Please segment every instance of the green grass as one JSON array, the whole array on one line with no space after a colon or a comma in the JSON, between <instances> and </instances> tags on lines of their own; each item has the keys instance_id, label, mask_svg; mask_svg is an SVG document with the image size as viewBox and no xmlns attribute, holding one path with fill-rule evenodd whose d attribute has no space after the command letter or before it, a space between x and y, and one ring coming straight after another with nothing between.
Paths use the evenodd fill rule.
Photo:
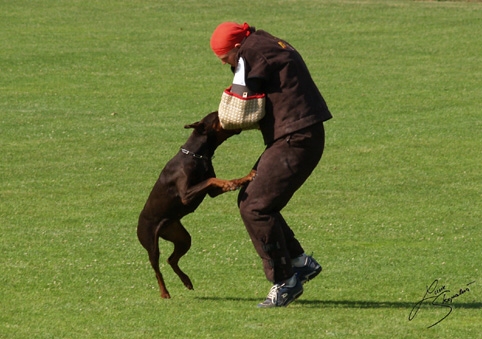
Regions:
<instances>
[{"instance_id":1,"label":"green grass","mask_svg":"<svg viewBox=\"0 0 482 339\"><path fill-rule=\"evenodd\" d=\"M250 4L225 1L4 1L0 1L0 223L0 306L0 338L333 338L480 338L482 297L481 280L481 166L482 38L480 34L481 3L469 1L258 1ZM283 212L308 252L313 252L324 267L323 275L306 285L303 297L284 309L258 310L255 306L270 289L237 211L235 193L205 200L198 210L183 220L193 239L193 247L180 263L195 284L195 291L187 291L168 266L161 266L173 299L162 301L146 253L136 239L136 219L161 168L175 153L191 132L182 128L217 108L222 90L232 81L228 67L222 66L209 49L209 37L216 24L226 20L244 21L287 39L301 51L335 118L326 123L327 143L322 163ZM218 151L214 162L218 177L231 178L246 174L263 149L261 135L250 130L225 142ZM427 304L411 322L407 317L434 278L454 292L475 280L467 293L454 300L452 314L434 328L425 328L443 316L443 311ZM172 246L161 243L163 263Z\"/></svg>"}]
</instances>

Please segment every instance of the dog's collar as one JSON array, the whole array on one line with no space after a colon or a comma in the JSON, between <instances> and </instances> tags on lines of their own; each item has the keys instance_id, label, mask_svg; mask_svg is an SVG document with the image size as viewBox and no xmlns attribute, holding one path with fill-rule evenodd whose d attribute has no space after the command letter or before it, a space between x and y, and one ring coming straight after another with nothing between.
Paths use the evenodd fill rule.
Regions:
<instances>
[{"instance_id":1,"label":"dog's collar","mask_svg":"<svg viewBox=\"0 0 482 339\"><path fill-rule=\"evenodd\" d=\"M210 158L206 156L197 154L186 149L182 147L181 146L180 150L183 154L190 155L194 158L199 159L211 160L210 159ZM212 159L214 157L213 155Z\"/></svg>"}]
</instances>

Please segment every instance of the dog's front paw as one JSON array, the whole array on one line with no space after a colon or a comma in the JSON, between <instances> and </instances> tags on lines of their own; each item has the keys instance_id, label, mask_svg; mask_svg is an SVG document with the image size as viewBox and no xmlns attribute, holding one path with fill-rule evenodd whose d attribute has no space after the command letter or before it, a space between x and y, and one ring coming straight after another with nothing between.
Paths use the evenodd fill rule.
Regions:
<instances>
[{"instance_id":1,"label":"dog's front paw","mask_svg":"<svg viewBox=\"0 0 482 339\"><path fill-rule=\"evenodd\" d=\"M237 180L228 180L230 181L225 181L222 188L224 193L225 192L234 191L240 188L240 186Z\"/></svg>"},{"instance_id":2,"label":"dog's front paw","mask_svg":"<svg viewBox=\"0 0 482 339\"><path fill-rule=\"evenodd\" d=\"M245 177L247 182L250 182L254 180L256 176L257 172L257 171L253 169L249 174Z\"/></svg>"},{"instance_id":3,"label":"dog's front paw","mask_svg":"<svg viewBox=\"0 0 482 339\"><path fill-rule=\"evenodd\" d=\"M252 181L253 181L256 176L256 170L252 170L249 174L242 178L236 179L231 180L231 182L235 183L238 189L245 185Z\"/></svg>"}]
</instances>

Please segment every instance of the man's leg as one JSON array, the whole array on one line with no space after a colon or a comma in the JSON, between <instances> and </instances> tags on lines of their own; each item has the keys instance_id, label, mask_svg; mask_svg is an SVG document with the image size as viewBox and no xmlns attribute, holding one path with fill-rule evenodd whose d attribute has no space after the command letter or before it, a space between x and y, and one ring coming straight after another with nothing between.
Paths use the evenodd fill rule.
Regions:
<instances>
[{"instance_id":1,"label":"man's leg","mask_svg":"<svg viewBox=\"0 0 482 339\"><path fill-rule=\"evenodd\" d=\"M293 255L297 256L303 253L303 249L294 236L293 232L280 214L281 209L285 206L299 187L304 183L318 163L323 152L324 140L323 126L321 125L295 133L277 141L267 148L258 161L256 178L240 192L239 201L240 212L248 232L258 253L262 259L266 277L275 284L294 276L291 261Z\"/></svg>"}]
</instances>

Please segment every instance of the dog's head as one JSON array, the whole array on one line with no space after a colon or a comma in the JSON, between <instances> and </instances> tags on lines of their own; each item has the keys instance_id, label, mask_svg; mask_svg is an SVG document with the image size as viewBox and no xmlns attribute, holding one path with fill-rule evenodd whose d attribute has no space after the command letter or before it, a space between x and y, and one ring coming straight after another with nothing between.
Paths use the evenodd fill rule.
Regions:
<instances>
[{"instance_id":1,"label":"dog's head","mask_svg":"<svg viewBox=\"0 0 482 339\"><path fill-rule=\"evenodd\" d=\"M199 121L191 124L185 125L184 128L194 128L195 132L201 135L206 135L210 140L214 140L216 146L218 146L231 136L241 133L242 129L227 130L223 129L219 120L218 112L216 111L210 113Z\"/></svg>"}]
</instances>

